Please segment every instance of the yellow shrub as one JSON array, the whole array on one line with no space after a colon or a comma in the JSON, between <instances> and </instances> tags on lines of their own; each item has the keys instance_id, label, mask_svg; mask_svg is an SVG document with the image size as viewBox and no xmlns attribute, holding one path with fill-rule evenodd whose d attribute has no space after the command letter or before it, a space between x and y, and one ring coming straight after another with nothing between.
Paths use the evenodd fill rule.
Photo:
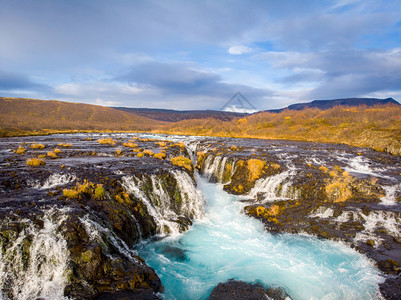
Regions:
<instances>
[{"instance_id":1,"label":"yellow shrub","mask_svg":"<svg viewBox=\"0 0 401 300\"><path fill-rule=\"evenodd\" d=\"M41 149L45 148L45 145L43 144L39 144L33 143L30 147L33 149Z\"/></svg>"},{"instance_id":2,"label":"yellow shrub","mask_svg":"<svg viewBox=\"0 0 401 300\"><path fill-rule=\"evenodd\" d=\"M335 171L331 171L330 174L334 178L326 185L325 190L329 198L330 199L335 202L343 202L347 200L352 197L351 183L353 182L354 178L347 172L339 173Z\"/></svg>"},{"instance_id":3,"label":"yellow shrub","mask_svg":"<svg viewBox=\"0 0 401 300\"><path fill-rule=\"evenodd\" d=\"M56 145L59 145L57 146L64 147L72 147L72 144L66 143L60 143Z\"/></svg>"},{"instance_id":4,"label":"yellow shrub","mask_svg":"<svg viewBox=\"0 0 401 300\"><path fill-rule=\"evenodd\" d=\"M97 142L101 144L109 144L114 146L117 142L118 141L116 141L111 138L101 138L103 139L98 139Z\"/></svg>"},{"instance_id":5,"label":"yellow shrub","mask_svg":"<svg viewBox=\"0 0 401 300\"><path fill-rule=\"evenodd\" d=\"M319 170L324 171L322 172L326 173L328 172L328 168L322 165L319 167Z\"/></svg>"},{"instance_id":6,"label":"yellow shrub","mask_svg":"<svg viewBox=\"0 0 401 300\"><path fill-rule=\"evenodd\" d=\"M105 192L105 191L102 184L97 184L95 189L94 191L94 195L95 199L100 199L104 198Z\"/></svg>"},{"instance_id":7,"label":"yellow shrub","mask_svg":"<svg viewBox=\"0 0 401 300\"><path fill-rule=\"evenodd\" d=\"M47 151L47 156L54 159L58 158L58 156L56 155L57 154L51 151L49 151L48 153Z\"/></svg>"},{"instance_id":8,"label":"yellow shrub","mask_svg":"<svg viewBox=\"0 0 401 300\"><path fill-rule=\"evenodd\" d=\"M37 167L37 166L41 166L46 164L44 160L39 159L35 158L31 158L33 159L28 159L26 162L28 166Z\"/></svg>"},{"instance_id":9,"label":"yellow shrub","mask_svg":"<svg viewBox=\"0 0 401 300\"><path fill-rule=\"evenodd\" d=\"M153 156L155 154L150 150L145 150L144 149L143 154L150 156Z\"/></svg>"},{"instance_id":10,"label":"yellow shrub","mask_svg":"<svg viewBox=\"0 0 401 300\"><path fill-rule=\"evenodd\" d=\"M23 146L19 146L17 150L15 150L13 151L17 154L24 154L27 150L28 149L21 147Z\"/></svg>"},{"instance_id":11,"label":"yellow shrub","mask_svg":"<svg viewBox=\"0 0 401 300\"><path fill-rule=\"evenodd\" d=\"M259 178L265 165L265 161L264 161L257 159L249 159L247 162L247 167L249 171L249 180L255 180Z\"/></svg>"},{"instance_id":12,"label":"yellow shrub","mask_svg":"<svg viewBox=\"0 0 401 300\"><path fill-rule=\"evenodd\" d=\"M238 125L246 125L248 122L248 120L244 118L243 119L239 119L237 122Z\"/></svg>"},{"instance_id":13,"label":"yellow shrub","mask_svg":"<svg viewBox=\"0 0 401 300\"><path fill-rule=\"evenodd\" d=\"M154 154L153 158L154 157L160 159L165 159L166 158L166 154L162 152L160 153Z\"/></svg>"},{"instance_id":14,"label":"yellow shrub","mask_svg":"<svg viewBox=\"0 0 401 300\"><path fill-rule=\"evenodd\" d=\"M270 167L274 169L275 170L277 170L281 168L282 167L278 164L274 163L270 163Z\"/></svg>"},{"instance_id":15,"label":"yellow shrub","mask_svg":"<svg viewBox=\"0 0 401 300\"><path fill-rule=\"evenodd\" d=\"M122 152L122 150L118 149L116 151L117 156L118 154L119 156Z\"/></svg>"},{"instance_id":16,"label":"yellow shrub","mask_svg":"<svg viewBox=\"0 0 401 300\"><path fill-rule=\"evenodd\" d=\"M63 189L63 196L64 196L70 199L77 199L79 196L79 194L77 190L69 189Z\"/></svg>"},{"instance_id":17,"label":"yellow shrub","mask_svg":"<svg viewBox=\"0 0 401 300\"><path fill-rule=\"evenodd\" d=\"M156 142L155 144L159 145L161 147L165 147L166 146L166 142Z\"/></svg>"},{"instance_id":18,"label":"yellow shrub","mask_svg":"<svg viewBox=\"0 0 401 300\"><path fill-rule=\"evenodd\" d=\"M236 151L238 148L238 147L234 145L235 146L231 146L230 148L232 151Z\"/></svg>"},{"instance_id":19,"label":"yellow shrub","mask_svg":"<svg viewBox=\"0 0 401 300\"><path fill-rule=\"evenodd\" d=\"M192 163L190 159L182 156L178 156L176 157L172 157L171 160L172 164L178 166L183 167L190 171L192 171Z\"/></svg>"},{"instance_id":20,"label":"yellow shrub","mask_svg":"<svg viewBox=\"0 0 401 300\"><path fill-rule=\"evenodd\" d=\"M135 148L139 146L137 144L132 142L127 142L129 143L123 143L123 146L133 148Z\"/></svg>"},{"instance_id":21,"label":"yellow shrub","mask_svg":"<svg viewBox=\"0 0 401 300\"><path fill-rule=\"evenodd\" d=\"M52 151L57 154L61 153L61 150L57 148L56 148Z\"/></svg>"},{"instance_id":22,"label":"yellow shrub","mask_svg":"<svg viewBox=\"0 0 401 300\"><path fill-rule=\"evenodd\" d=\"M142 152L139 152L137 155L137 157L143 157L146 155Z\"/></svg>"}]
</instances>

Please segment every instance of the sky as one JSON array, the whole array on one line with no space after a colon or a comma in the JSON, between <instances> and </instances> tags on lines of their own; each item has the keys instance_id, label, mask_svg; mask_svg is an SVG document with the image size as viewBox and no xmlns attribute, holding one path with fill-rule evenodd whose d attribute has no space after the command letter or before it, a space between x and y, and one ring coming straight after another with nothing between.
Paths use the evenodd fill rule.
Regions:
<instances>
[{"instance_id":1,"label":"sky","mask_svg":"<svg viewBox=\"0 0 401 300\"><path fill-rule=\"evenodd\" d=\"M58 100L112 106L162 108L183 110L200 109L221 109L238 90L259 110L281 108L290 104L318 99L332 99L356 97L369 97L401 99L401 0L162 0L112 0L0 0L0 96Z\"/></svg>"}]
</instances>

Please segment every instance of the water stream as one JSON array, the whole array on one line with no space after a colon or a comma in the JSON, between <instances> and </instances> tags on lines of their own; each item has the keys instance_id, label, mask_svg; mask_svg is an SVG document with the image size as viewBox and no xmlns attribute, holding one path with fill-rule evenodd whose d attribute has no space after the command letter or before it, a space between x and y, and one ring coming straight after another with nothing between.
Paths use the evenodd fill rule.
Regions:
<instances>
[{"instance_id":1,"label":"water stream","mask_svg":"<svg viewBox=\"0 0 401 300\"><path fill-rule=\"evenodd\" d=\"M196 174L197 185L206 198L205 216L194 223L190 230L181 235L168 236L158 241L147 241L138 246L139 253L157 272L165 286L164 299L206 299L214 286L229 279L235 279L250 282L259 282L268 287L282 287L294 299L378 299L377 288L382 279L379 273L366 258L347 247L335 242L319 240L313 237L307 236L285 234L273 235L265 232L262 223L241 213L243 205L238 198L223 191L222 185L209 183L203 178Z\"/></svg>"}]
</instances>

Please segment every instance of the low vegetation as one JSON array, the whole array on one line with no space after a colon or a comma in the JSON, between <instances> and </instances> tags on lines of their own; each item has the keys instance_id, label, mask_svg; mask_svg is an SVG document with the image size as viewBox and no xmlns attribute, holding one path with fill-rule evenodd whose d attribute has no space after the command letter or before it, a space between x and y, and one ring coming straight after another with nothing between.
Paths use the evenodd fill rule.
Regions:
<instances>
[{"instance_id":1,"label":"low vegetation","mask_svg":"<svg viewBox=\"0 0 401 300\"><path fill-rule=\"evenodd\" d=\"M58 146L67 148L68 147L72 147L72 144L66 143L59 143Z\"/></svg>"},{"instance_id":2,"label":"low vegetation","mask_svg":"<svg viewBox=\"0 0 401 300\"><path fill-rule=\"evenodd\" d=\"M182 156L178 156L176 157L172 157L171 160L172 164L178 166L186 168L188 171L192 171L193 165L192 167L192 163L190 159Z\"/></svg>"},{"instance_id":3,"label":"low vegetation","mask_svg":"<svg viewBox=\"0 0 401 300\"><path fill-rule=\"evenodd\" d=\"M44 146L46 145L42 144L33 143L30 147L33 149L43 149L46 147Z\"/></svg>"},{"instance_id":4,"label":"low vegetation","mask_svg":"<svg viewBox=\"0 0 401 300\"><path fill-rule=\"evenodd\" d=\"M70 189L64 189L63 192L63 196L64 196L70 199L77 199L82 198L85 196L90 197L97 200L103 199L105 195L105 191L103 185L101 184L96 184L87 180L83 180L85 181L81 184L82 183L77 183L76 186Z\"/></svg>"},{"instance_id":5,"label":"low vegetation","mask_svg":"<svg viewBox=\"0 0 401 300\"><path fill-rule=\"evenodd\" d=\"M23 146L19 146L18 149L17 149L13 151L17 154L25 154L27 150L28 149L21 147Z\"/></svg>"},{"instance_id":6,"label":"low vegetation","mask_svg":"<svg viewBox=\"0 0 401 300\"><path fill-rule=\"evenodd\" d=\"M166 158L166 154L163 152L159 152L161 153L157 153L152 156L159 159L165 159Z\"/></svg>"},{"instance_id":7,"label":"low vegetation","mask_svg":"<svg viewBox=\"0 0 401 300\"><path fill-rule=\"evenodd\" d=\"M252 181L253 181L259 178L265 165L266 165L265 161L264 161L257 159L249 159L247 162L247 167L249 171L249 180Z\"/></svg>"},{"instance_id":8,"label":"low vegetation","mask_svg":"<svg viewBox=\"0 0 401 300\"><path fill-rule=\"evenodd\" d=\"M123 143L124 148L125 147L136 148L139 146L137 144L130 141L130 142Z\"/></svg>"},{"instance_id":9,"label":"low vegetation","mask_svg":"<svg viewBox=\"0 0 401 300\"><path fill-rule=\"evenodd\" d=\"M96 141L100 144L108 144L114 146L117 142L118 141L111 139L113 138L101 138L103 139L99 139Z\"/></svg>"},{"instance_id":10,"label":"low vegetation","mask_svg":"<svg viewBox=\"0 0 401 300\"><path fill-rule=\"evenodd\" d=\"M35 167L46 165L45 161L41 159L35 158L30 158L32 159L28 159L26 162L28 166Z\"/></svg>"},{"instance_id":11,"label":"low vegetation","mask_svg":"<svg viewBox=\"0 0 401 300\"><path fill-rule=\"evenodd\" d=\"M51 151L49 151L48 153L47 151L47 156L54 159L58 158L57 154L55 152Z\"/></svg>"}]
</instances>

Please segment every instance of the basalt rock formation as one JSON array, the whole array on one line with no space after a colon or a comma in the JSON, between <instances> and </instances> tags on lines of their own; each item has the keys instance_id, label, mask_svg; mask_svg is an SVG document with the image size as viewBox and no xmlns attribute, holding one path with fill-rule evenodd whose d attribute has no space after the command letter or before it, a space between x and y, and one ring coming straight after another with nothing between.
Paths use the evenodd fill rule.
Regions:
<instances>
[{"instance_id":1,"label":"basalt rock formation","mask_svg":"<svg viewBox=\"0 0 401 300\"><path fill-rule=\"evenodd\" d=\"M185 167L173 165L170 159L176 157L189 157L183 144L147 139L136 139L129 141L129 137L111 138L107 137L91 138L85 135L51 137L30 138L2 140L1 149L0 192L0 269L0 298L15 299L21 296L31 298L53 296L57 289L59 298L65 296L80 299L129 297L139 299L158 299L157 293L164 290L158 275L134 250L135 243L160 233L184 232L202 212L203 200L197 193L192 171ZM29 158L45 161L35 166L27 164Z\"/></svg>"},{"instance_id":2,"label":"basalt rock formation","mask_svg":"<svg viewBox=\"0 0 401 300\"><path fill-rule=\"evenodd\" d=\"M381 285L382 294L392 300L401 295L391 287L395 283L400 284L401 244L400 226L401 214L401 191L399 183L401 179L401 164L398 157L365 149L331 144L316 144L296 142L215 139L212 143L208 140L197 144L193 151L198 153L197 169L212 181L223 183L226 191L236 195L240 195L244 204L244 213L263 222L267 231L274 233L310 234L319 238L341 241L374 260L377 266L387 277L386 283Z\"/></svg>"}]
</instances>

